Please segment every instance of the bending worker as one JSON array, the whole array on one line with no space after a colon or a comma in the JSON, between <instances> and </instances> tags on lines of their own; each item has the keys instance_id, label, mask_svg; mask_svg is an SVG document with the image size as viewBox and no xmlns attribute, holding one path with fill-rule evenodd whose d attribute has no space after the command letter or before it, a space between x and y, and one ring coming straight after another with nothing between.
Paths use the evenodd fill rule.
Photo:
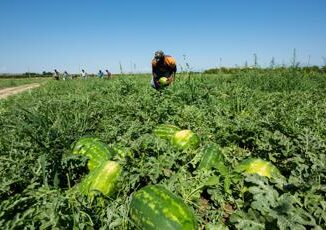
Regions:
<instances>
[{"instance_id":1,"label":"bending worker","mask_svg":"<svg viewBox=\"0 0 326 230\"><path fill-rule=\"evenodd\" d=\"M155 52L154 57L152 61L152 73L153 77L151 83L152 87L158 90L166 86L171 84L175 78L176 70L177 72L176 62L174 58L168 55L165 55L163 51L160 50Z\"/></svg>"}]
</instances>

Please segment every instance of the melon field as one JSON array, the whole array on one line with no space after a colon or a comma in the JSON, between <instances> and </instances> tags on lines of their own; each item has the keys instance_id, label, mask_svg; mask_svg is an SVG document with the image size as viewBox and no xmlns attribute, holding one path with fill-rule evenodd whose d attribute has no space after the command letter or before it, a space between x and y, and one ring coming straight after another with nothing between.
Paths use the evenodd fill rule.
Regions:
<instances>
[{"instance_id":1,"label":"melon field","mask_svg":"<svg viewBox=\"0 0 326 230\"><path fill-rule=\"evenodd\" d=\"M59 81L50 80L40 87L28 93L21 93L0 101L0 229L205 229L209 230L240 229L326 229L326 75L321 73L304 74L294 69L287 69L282 71L254 71L229 74L205 74L179 73L172 85L159 92L150 87L150 75L121 75L110 80L98 79ZM179 138L189 138L184 141Z\"/></svg>"}]
</instances>

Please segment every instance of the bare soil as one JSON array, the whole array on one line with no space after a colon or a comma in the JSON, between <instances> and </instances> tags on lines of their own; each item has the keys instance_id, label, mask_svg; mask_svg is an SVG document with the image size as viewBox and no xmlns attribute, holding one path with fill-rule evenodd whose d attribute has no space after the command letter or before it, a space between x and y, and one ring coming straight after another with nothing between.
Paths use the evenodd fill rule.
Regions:
<instances>
[{"instance_id":1,"label":"bare soil","mask_svg":"<svg viewBox=\"0 0 326 230\"><path fill-rule=\"evenodd\" d=\"M8 97L9 96L17 94L21 92L23 92L27 90L31 90L32 89L40 86L40 84L38 83L32 83L34 84L20 85L22 86L13 87L2 89L0 91L0 99L3 99Z\"/></svg>"}]
</instances>

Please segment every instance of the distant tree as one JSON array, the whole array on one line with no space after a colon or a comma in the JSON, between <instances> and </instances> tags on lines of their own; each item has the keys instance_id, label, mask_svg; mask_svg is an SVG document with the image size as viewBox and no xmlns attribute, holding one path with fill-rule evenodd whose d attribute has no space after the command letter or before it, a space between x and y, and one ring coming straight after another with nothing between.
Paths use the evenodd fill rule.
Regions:
<instances>
[{"instance_id":1,"label":"distant tree","mask_svg":"<svg viewBox=\"0 0 326 230\"><path fill-rule=\"evenodd\" d=\"M44 77L52 76L52 72L43 71L42 74Z\"/></svg>"},{"instance_id":2,"label":"distant tree","mask_svg":"<svg viewBox=\"0 0 326 230\"><path fill-rule=\"evenodd\" d=\"M21 75L26 76L35 77L39 75L38 73L30 72L26 72Z\"/></svg>"}]
</instances>

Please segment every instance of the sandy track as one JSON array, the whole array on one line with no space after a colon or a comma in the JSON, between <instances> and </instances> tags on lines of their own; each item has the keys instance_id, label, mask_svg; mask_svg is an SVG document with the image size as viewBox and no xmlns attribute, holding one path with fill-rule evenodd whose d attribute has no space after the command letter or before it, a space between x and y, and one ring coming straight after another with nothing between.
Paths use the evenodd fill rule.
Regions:
<instances>
[{"instance_id":1,"label":"sandy track","mask_svg":"<svg viewBox=\"0 0 326 230\"><path fill-rule=\"evenodd\" d=\"M14 95L21 92L35 88L40 86L40 84L38 83L34 83L32 84L22 85L20 86L7 88L0 90L0 99L3 99L9 96Z\"/></svg>"}]
</instances>

